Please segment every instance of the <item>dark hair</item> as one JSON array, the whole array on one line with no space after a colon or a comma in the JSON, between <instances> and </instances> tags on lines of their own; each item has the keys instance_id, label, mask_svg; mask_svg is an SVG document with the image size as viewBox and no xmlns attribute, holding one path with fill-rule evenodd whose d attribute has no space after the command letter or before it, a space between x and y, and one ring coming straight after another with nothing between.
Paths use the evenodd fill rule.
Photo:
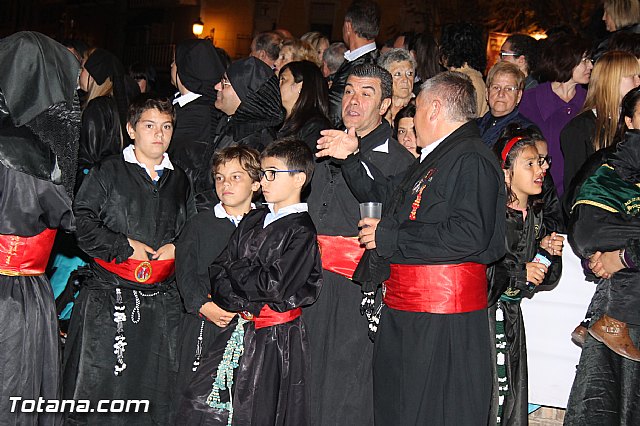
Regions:
<instances>
[{"instance_id":1,"label":"dark hair","mask_svg":"<svg viewBox=\"0 0 640 426\"><path fill-rule=\"evenodd\" d=\"M229 55L224 49L220 47L215 47L216 51L225 69L232 63L231 57Z\"/></svg>"},{"instance_id":2,"label":"dark hair","mask_svg":"<svg viewBox=\"0 0 640 426\"><path fill-rule=\"evenodd\" d=\"M512 34L504 41L510 43L512 51L525 58L527 66L527 71L530 75L537 67L538 61L538 43L536 39L526 34Z\"/></svg>"},{"instance_id":3,"label":"dark hair","mask_svg":"<svg viewBox=\"0 0 640 426\"><path fill-rule=\"evenodd\" d=\"M155 85L156 79L156 70L152 66L139 62L134 62L129 66L128 73L131 78L135 80L141 80L143 79L147 81L148 88L147 91L151 91Z\"/></svg>"},{"instance_id":4,"label":"dark hair","mask_svg":"<svg viewBox=\"0 0 640 426\"><path fill-rule=\"evenodd\" d=\"M493 148L493 150L502 168L509 171L513 177L513 167L517 158L525 147L531 146L535 147L536 140L544 140L536 130L527 128L520 128L518 124L512 123L504 129ZM512 190L510 186L507 186L507 206L517 200L517 196ZM503 161L502 155L506 145L513 139L521 137L510 149L507 154ZM530 197L529 202L533 201Z\"/></svg>"},{"instance_id":5,"label":"dark hair","mask_svg":"<svg viewBox=\"0 0 640 426\"><path fill-rule=\"evenodd\" d=\"M442 32L440 50L443 61L447 68L461 68L466 62L470 68L473 68L483 74L486 67L486 44L480 27L469 23L457 23L455 24L448 24L443 27Z\"/></svg>"},{"instance_id":6,"label":"dark hair","mask_svg":"<svg viewBox=\"0 0 640 426\"><path fill-rule=\"evenodd\" d=\"M425 32L416 37L415 42L416 61L417 65L416 70L416 74L422 82L428 79L443 71L440 61L439 48L432 34L428 32Z\"/></svg>"},{"instance_id":7,"label":"dark hair","mask_svg":"<svg viewBox=\"0 0 640 426\"><path fill-rule=\"evenodd\" d=\"M559 35L545 41L540 57L538 68L538 73L541 82L568 82L572 77L574 68L578 66L584 57L590 57L590 46L587 40L578 36L572 35Z\"/></svg>"},{"instance_id":8,"label":"dark hair","mask_svg":"<svg viewBox=\"0 0 640 426\"><path fill-rule=\"evenodd\" d=\"M222 149L216 153L213 159L212 168L211 172L214 177L217 169L221 166L233 160L237 160L241 166L248 174L252 181L259 182L261 177L260 174L261 169L260 164L260 153L255 149L245 145L237 145L235 146L230 146Z\"/></svg>"},{"instance_id":9,"label":"dark hair","mask_svg":"<svg viewBox=\"0 0 640 426\"><path fill-rule=\"evenodd\" d=\"M393 132L394 132L393 136L397 141L398 137L398 129L400 120L404 118L415 118L416 108L414 102L410 101L407 105L396 113L394 120L394 127Z\"/></svg>"},{"instance_id":10,"label":"dark hair","mask_svg":"<svg viewBox=\"0 0 640 426\"><path fill-rule=\"evenodd\" d=\"M608 46L608 50L613 51L615 50L620 51L624 51L633 54L636 58L640 60L640 34L636 33L624 32L616 32L611 36L610 41Z\"/></svg>"},{"instance_id":11,"label":"dark hair","mask_svg":"<svg viewBox=\"0 0 640 426\"><path fill-rule=\"evenodd\" d=\"M347 49L344 43L340 42L336 42L331 44L323 53L323 60L332 74L335 73L345 60L344 55Z\"/></svg>"},{"instance_id":12,"label":"dark hair","mask_svg":"<svg viewBox=\"0 0 640 426\"><path fill-rule=\"evenodd\" d=\"M149 109L155 109L162 113L168 114L171 116L172 124L175 124L176 115L171 101L166 98L160 98L156 96L144 93L133 100L129 106L127 120L130 125L135 128L142 114Z\"/></svg>"},{"instance_id":13,"label":"dark hair","mask_svg":"<svg viewBox=\"0 0 640 426\"><path fill-rule=\"evenodd\" d=\"M381 100L392 97L393 85L392 75L385 69L378 65L365 63L355 66L348 77L352 76L362 78L375 78L380 80L382 97Z\"/></svg>"},{"instance_id":14,"label":"dark hair","mask_svg":"<svg viewBox=\"0 0 640 426\"><path fill-rule=\"evenodd\" d=\"M68 48L74 49L80 57L81 60L85 55L86 52L89 48L88 44L82 40L76 39L65 39L60 43Z\"/></svg>"},{"instance_id":15,"label":"dark hair","mask_svg":"<svg viewBox=\"0 0 640 426\"><path fill-rule=\"evenodd\" d=\"M376 38L379 32L381 11L379 6L376 2L368 0L356 0L351 3L346 12L344 20L351 23L353 30L358 36L367 40L372 40Z\"/></svg>"},{"instance_id":16,"label":"dark hair","mask_svg":"<svg viewBox=\"0 0 640 426\"><path fill-rule=\"evenodd\" d=\"M447 71L438 74L430 79L425 81L421 87L421 92L433 97L440 98L443 102L445 117L448 121L465 123L473 119L477 118L477 112L476 91L469 77L459 72L451 71Z\"/></svg>"},{"instance_id":17,"label":"dark hair","mask_svg":"<svg viewBox=\"0 0 640 426\"><path fill-rule=\"evenodd\" d=\"M302 170L306 176L305 183L301 189L304 190L310 182L312 177L315 165L314 155L305 142L294 138L287 138L277 140L267 146L260 156L261 160L269 157L276 158L284 162L287 168L291 170Z\"/></svg>"},{"instance_id":18,"label":"dark hair","mask_svg":"<svg viewBox=\"0 0 640 426\"><path fill-rule=\"evenodd\" d=\"M417 36L415 32L414 31L410 31L408 32L404 32L398 35L394 40L394 45L396 40L400 37L404 37L403 48L409 51L414 50L415 50L415 45Z\"/></svg>"},{"instance_id":19,"label":"dark hair","mask_svg":"<svg viewBox=\"0 0 640 426\"><path fill-rule=\"evenodd\" d=\"M640 109L640 87L636 87L627 93L623 98L621 102L621 111L615 138L615 142L620 142L623 138L625 133L628 129L625 121L625 117L633 118L637 110Z\"/></svg>"},{"instance_id":20,"label":"dark hair","mask_svg":"<svg viewBox=\"0 0 640 426\"><path fill-rule=\"evenodd\" d=\"M313 62L306 61L301 61L291 62L282 67L280 74L289 69L295 82L298 83L303 82L298 99L294 105L290 116L284 123L280 132L287 135L295 135L311 118L319 116L326 118L329 112L328 91L327 83L320 70Z\"/></svg>"},{"instance_id":21,"label":"dark hair","mask_svg":"<svg viewBox=\"0 0 640 426\"><path fill-rule=\"evenodd\" d=\"M274 32L268 31L270 32L263 32L257 35L254 39L254 47L255 51L264 51L270 59L274 61L278 59L283 41L281 37Z\"/></svg>"}]
</instances>

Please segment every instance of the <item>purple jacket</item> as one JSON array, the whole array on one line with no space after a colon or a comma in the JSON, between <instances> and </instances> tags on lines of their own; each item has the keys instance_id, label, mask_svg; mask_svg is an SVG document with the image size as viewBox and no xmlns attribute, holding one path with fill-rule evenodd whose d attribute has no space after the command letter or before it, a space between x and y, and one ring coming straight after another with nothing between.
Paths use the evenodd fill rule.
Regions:
<instances>
[{"instance_id":1,"label":"purple jacket","mask_svg":"<svg viewBox=\"0 0 640 426\"><path fill-rule=\"evenodd\" d=\"M519 112L537 125L548 143L549 154L553 159L553 165L550 169L559 197L563 194L564 161L560 144L560 134L565 125L582 110L586 96L586 90L580 85L576 86L576 94L569 102L565 102L552 91L551 82L546 82L524 92L519 108Z\"/></svg>"}]
</instances>

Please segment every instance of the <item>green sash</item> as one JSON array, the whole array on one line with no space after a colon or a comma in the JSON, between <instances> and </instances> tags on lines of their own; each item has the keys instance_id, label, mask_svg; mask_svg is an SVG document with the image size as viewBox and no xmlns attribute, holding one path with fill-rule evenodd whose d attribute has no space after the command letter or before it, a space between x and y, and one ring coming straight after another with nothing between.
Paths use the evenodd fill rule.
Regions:
<instances>
[{"instance_id":1,"label":"green sash","mask_svg":"<svg viewBox=\"0 0 640 426\"><path fill-rule=\"evenodd\" d=\"M603 164L585 181L580 190L575 203L572 209L579 204L586 204L601 208L610 212L626 214L636 216L640 211L640 188L639 184L632 184L621 179L611 166L607 164Z\"/></svg>"}]
</instances>

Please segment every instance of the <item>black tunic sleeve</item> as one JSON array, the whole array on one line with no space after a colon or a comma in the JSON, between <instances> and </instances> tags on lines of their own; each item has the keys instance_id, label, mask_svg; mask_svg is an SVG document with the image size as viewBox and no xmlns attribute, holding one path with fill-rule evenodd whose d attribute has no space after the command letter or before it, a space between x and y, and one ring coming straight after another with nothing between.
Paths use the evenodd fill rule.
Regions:
<instances>
[{"instance_id":1,"label":"black tunic sleeve","mask_svg":"<svg viewBox=\"0 0 640 426\"><path fill-rule=\"evenodd\" d=\"M564 188L565 192L568 190L572 180L587 160L594 152L593 145L593 141L595 129L595 117L591 111L587 111L573 118L560 133L560 141L564 159Z\"/></svg>"},{"instance_id":2,"label":"black tunic sleeve","mask_svg":"<svg viewBox=\"0 0 640 426\"><path fill-rule=\"evenodd\" d=\"M210 274L212 285L212 295L214 302L224 309L232 312L247 311L257 316L266 303L275 311L282 312L312 304L319 294L322 284L322 269L317 240L310 218L308 225L292 224L286 217L269 225L268 236L261 245L256 256L234 256L234 253L242 252L248 247L239 247L239 244L256 244L258 240L242 238L244 231L242 227L247 219L242 222L223 253L210 268ZM260 227L262 223L258 222L253 224Z\"/></svg>"},{"instance_id":3,"label":"black tunic sleeve","mask_svg":"<svg viewBox=\"0 0 640 426\"><path fill-rule=\"evenodd\" d=\"M224 249L235 227L229 220L216 218L212 211L203 211L188 221L176 244L176 278L178 289L182 297L186 311L193 314L197 314L203 304L210 301L211 285L209 277L209 267Z\"/></svg>"},{"instance_id":4,"label":"black tunic sleeve","mask_svg":"<svg viewBox=\"0 0 640 426\"><path fill-rule=\"evenodd\" d=\"M81 186L75 199L74 210L77 220L77 239L79 247L91 257L97 257L108 262L114 259L119 263L124 261L133 254L133 249L129 244L126 234L113 231L106 227L101 218L101 213L110 196L109 182L108 178L100 168L95 168L89 173Z\"/></svg>"}]
</instances>

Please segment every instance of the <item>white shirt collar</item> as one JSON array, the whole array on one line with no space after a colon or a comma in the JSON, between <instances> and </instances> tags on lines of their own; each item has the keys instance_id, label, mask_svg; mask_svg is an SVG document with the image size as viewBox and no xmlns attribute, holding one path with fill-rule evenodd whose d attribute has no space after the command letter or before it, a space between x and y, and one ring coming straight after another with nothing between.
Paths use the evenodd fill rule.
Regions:
<instances>
[{"instance_id":1,"label":"white shirt collar","mask_svg":"<svg viewBox=\"0 0 640 426\"><path fill-rule=\"evenodd\" d=\"M269 208L270 212L266 216L264 221L263 228L276 221L288 215L295 213L308 212L308 207L307 203L297 203L281 208L276 214L273 210L273 204L267 204Z\"/></svg>"},{"instance_id":2,"label":"white shirt collar","mask_svg":"<svg viewBox=\"0 0 640 426\"><path fill-rule=\"evenodd\" d=\"M225 209L221 202L220 202L214 206L214 214L216 218L224 219L224 218L228 219L237 227L239 223L242 219L244 215L235 216L228 213ZM255 204L251 202L251 209L255 209Z\"/></svg>"},{"instance_id":3,"label":"white shirt collar","mask_svg":"<svg viewBox=\"0 0 640 426\"><path fill-rule=\"evenodd\" d=\"M344 53L344 57L347 61L351 62L357 59L365 54L375 50L376 46L375 42L371 42L354 50L353 51L349 50Z\"/></svg>"},{"instance_id":4,"label":"white shirt collar","mask_svg":"<svg viewBox=\"0 0 640 426\"><path fill-rule=\"evenodd\" d=\"M437 146L453 132L451 132L440 139L423 148L422 148L421 152L420 161L421 162L432 152L437 148Z\"/></svg>"},{"instance_id":5,"label":"white shirt collar","mask_svg":"<svg viewBox=\"0 0 640 426\"><path fill-rule=\"evenodd\" d=\"M191 92L189 92L183 95L180 95L180 92L177 92L175 96L177 96L173 99L172 104L174 105L177 103L182 107L187 104L202 96L202 95Z\"/></svg>"},{"instance_id":6,"label":"white shirt collar","mask_svg":"<svg viewBox=\"0 0 640 426\"><path fill-rule=\"evenodd\" d=\"M388 154L389 152L389 139L386 139L386 141L372 149L372 151L377 152L385 153Z\"/></svg>"},{"instance_id":7,"label":"white shirt collar","mask_svg":"<svg viewBox=\"0 0 640 426\"><path fill-rule=\"evenodd\" d=\"M144 164L140 163L136 157L134 152L135 148L132 143L123 150L123 156L125 161L129 163L136 164L144 168L148 175L151 177L151 173ZM163 156L162 162L158 165L154 166L154 170L158 171L166 169L175 170L169 158L167 153L165 152ZM158 175L154 181L156 181L160 178Z\"/></svg>"}]
</instances>

